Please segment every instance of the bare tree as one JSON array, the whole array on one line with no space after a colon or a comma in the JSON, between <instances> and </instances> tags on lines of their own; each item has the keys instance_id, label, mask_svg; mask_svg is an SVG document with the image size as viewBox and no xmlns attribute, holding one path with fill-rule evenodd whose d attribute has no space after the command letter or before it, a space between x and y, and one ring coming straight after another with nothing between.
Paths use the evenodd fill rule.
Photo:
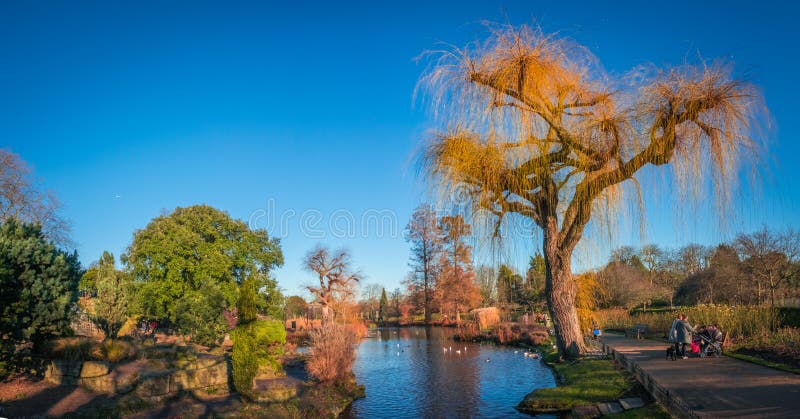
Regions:
<instances>
[{"instance_id":1,"label":"bare tree","mask_svg":"<svg viewBox=\"0 0 800 419\"><path fill-rule=\"evenodd\" d=\"M371 320L377 320L379 304L379 300L383 292L383 287L378 284L368 284L363 286L360 303L362 310L362 315L365 311L367 314L367 318Z\"/></svg>"},{"instance_id":2,"label":"bare tree","mask_svg":"<svg viewBox=\"0 0 800 419\"><path fill-rule=\"evenodd\" d=\"M427 204L422 204L413 213L406 230L406 240L412 244L410 265L413 271L408 280L411 287L421 289L423 296L424 316L426 324L431 322L431 306L436 279L439 271L438 261L442 250L442 243L443 237L436 214L431 206Z\"/></svg>"},{"instance_id":3,"label":"bare tree","mask_svg":"<svg viewBox=\"0 0 800 419\"><path fill-rule=\"evenodd\" d=\"M800 234L789 228L780 234L765 228L761 230L750 234L742 234L737 237L734 243L743 260L745 273L751 275L757 286L757 299L759 304L763 303L762 296L765 289L769 289L770 303L774 308L776 292L788 283L795 274L795 268L797 260L800 255Z\"/></svg>"},{"instance_id":4,"label":"bare tree","mask_svg":"<svg viewBox=\"0 0 800 419\"><path fill-rule=\"evenodd\" d=\"M727 68L715 65L687 66L637 73L619 82L603 72L587 49L568 41L527 26L515 27L505 26L493 29L487 40L461 48L434 54L434 60L419 84L428 93L435 117L441 121L442 128L422 150L421 167L444 198L468 195L472 214L486 216L496 225L489 229L494 237L502 237L503 218L513 215L528 218L542 231L543 249L547 267L546 292L560 354L573 359L585 351L575 304L577 285L571 271L572 254L593 215L600 222L611 217L597 217L597 213L618 209L624 196L621 185L646 166L672 165L676 170L675 184L683 188L688 198L698 198L706 185L718 196L719 209L726 209L731 187L740 174L739 162L751 160L758 150L749 136L754 120L754 105L760 105L758 92L748 84L732 79ZM626 183L635 188L640 184L635 180Z\"/></svg>"},{"instance_id":5,"label":"bare tree","mask_svg":"<svg viewBox=\"0 0 800 419\"><path fill-rule=\"evenodd\" d=\"M466 309L479 305L481 294L476 282L475 275L472 265L472 247L465 243L464 239L471 234L471 226L466 223L461 215L441 217L440 226L443 233L444 250L441 259L441 270L437 283L437 291L443 312L448 308L454 312L456 321L460 322L460 309Z\"/></svg>"},{"instance_id":6,"label":"bare tree","mask_svg":"<svg viewBox=\"0 0 800 419\"><path fill-rule=\"evenodd\" d=\"M30 170L22 159L17 154L0 148L0 223L14 217L21 222L41 224L43 230L49 239L63 246L68 246L72 244L69 238L69 224L57 214L60 207L58 199L52 192L40 190Z\"/></svg>"},{"instance_id":7,"label":"bare tree","mask_svg":"<svg viewBox=\"0 0 800 419\"><path fill-rule=\"evenodd\" d=\"M496 274L495 270L492 267L484 265L480 265L476 270L476 276L479 286L480 293L482 298L482 304L485 308L496 303L497 299Z\"/></svg>"},{"instance_id":8,"label":"bare tree","mask_svg":"<svg viewBox=\"0 0 800 419\"><path fill-rule=\"evenodd\" d=\"M654 279L658 269L660 269L662 265L662 260L664 256L664 253L658 245L652 244L644 245L639 253L642 261L647 271L651 288L654 287Z\"/></svg>"},{"instance_id":9,"label":"bare tree","mask_svg":"<svg viewBox=\"0 0 800 419\"><path fill-rule=\"evenodd\" d=\"M355 291L354 287L362 278L360 273L352 271L350 266L351 262L348 252L344 249L340 249L332 253L328 248L319 245L307 254L303 262L305 268L309 271L317 274L319 285L307 285L306 288L314 295L321 306L323 322L327 322L331 317L331 309L335 302L352 297Z\"/></svg>"}]
</instances>

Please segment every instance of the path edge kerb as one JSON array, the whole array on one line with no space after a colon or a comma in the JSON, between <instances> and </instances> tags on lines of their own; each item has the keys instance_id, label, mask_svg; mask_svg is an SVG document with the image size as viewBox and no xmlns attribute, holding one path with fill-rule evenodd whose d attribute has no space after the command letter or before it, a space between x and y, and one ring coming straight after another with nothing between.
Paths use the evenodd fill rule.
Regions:
<instances>
[{"instance_id":1,"label":"path edge kerb","mask_svg":"<svg viewBox=\"0 0 800 419\"><path fill-rule=\"evenodd\" d=\"M623 367L636 378L654 399L663 405L670 415L678 418L695 419L699 417L692 408L690 408L686 402L676 395L671 393L655 380L652 377L649 373L640 368L638 364L628 359L625 355L606 343L602 343L602 349L610 358Z\"/></svg>"}]
</instances>

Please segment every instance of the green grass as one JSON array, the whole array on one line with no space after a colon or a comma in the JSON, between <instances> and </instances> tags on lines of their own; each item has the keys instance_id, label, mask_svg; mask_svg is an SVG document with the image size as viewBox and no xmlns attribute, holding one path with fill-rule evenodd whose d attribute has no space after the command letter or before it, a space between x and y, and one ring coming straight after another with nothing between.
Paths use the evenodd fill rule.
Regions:
<instances>
[{"instance_id":1,"label":"green grass","mask_svg":"<svg viewBox=\"0 0 800 419\"><path fill-rule=\"evenodd\" d=\"M759 357L731 352L724 352L724 355L763 366L779 370L796 374L800 374L800 369L794 368L788 365L780 363L769 361Z\"/></svg>"},{"instance_id":2,"label":"green grass","mask_svg":"<svg viewBox=\"0 0 800 419\"><path fill-rule=\"evenodd\" d=\"M527 396L519 406L522 411L541 411L568 410L577 405L583 405L614 400L631 395L641 395L641 388L633 378L624 370L618 367L610 360L582 359L577 361L560 363L552 363L553 354L546 354L544 360L550 364L561 379L561 385L554 388L539 389Z\"/></svg>"}]
</instances>

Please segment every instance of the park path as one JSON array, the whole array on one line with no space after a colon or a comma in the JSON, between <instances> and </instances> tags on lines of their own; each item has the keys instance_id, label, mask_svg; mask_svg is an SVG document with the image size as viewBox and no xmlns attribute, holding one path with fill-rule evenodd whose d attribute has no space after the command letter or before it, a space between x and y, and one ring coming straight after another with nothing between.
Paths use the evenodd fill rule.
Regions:
<instances>
[{"instance_id":1,"label":"park path","mask_svg":"<svg viewBox=\"0 0 800 419\"><path fill-rule=\"evenodd\" d=\"M665 351L668 343L642 339L631 339L618 335L606 335L601 338L603 349L631 371L672 414L681 417L692 417L787 418L800 418L800 375L780 371L724 356L720 357L695 358L673 361L666 360Z\"/></svg>"}]
</instances>

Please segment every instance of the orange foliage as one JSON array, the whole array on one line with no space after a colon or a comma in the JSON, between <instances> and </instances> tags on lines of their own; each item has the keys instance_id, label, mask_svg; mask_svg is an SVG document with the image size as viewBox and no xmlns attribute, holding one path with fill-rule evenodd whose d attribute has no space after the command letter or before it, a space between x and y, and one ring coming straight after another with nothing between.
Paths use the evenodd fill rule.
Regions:
<instances>
[{"instance_id":1,"label":"orange foliage","mask_svg":"<svg viewBox=\"0 0 800 419\"><path fill-rule=\"evenodd\" d=\"M356 336L350 327L332 322L328 322L321 327L310 332L310 337L312 342L307 363L307 370L310 375L319 381L325 383L335 383L345 380L350 375L355 358L355 345L357 341Z\"/></svg>"}]
</instances>

